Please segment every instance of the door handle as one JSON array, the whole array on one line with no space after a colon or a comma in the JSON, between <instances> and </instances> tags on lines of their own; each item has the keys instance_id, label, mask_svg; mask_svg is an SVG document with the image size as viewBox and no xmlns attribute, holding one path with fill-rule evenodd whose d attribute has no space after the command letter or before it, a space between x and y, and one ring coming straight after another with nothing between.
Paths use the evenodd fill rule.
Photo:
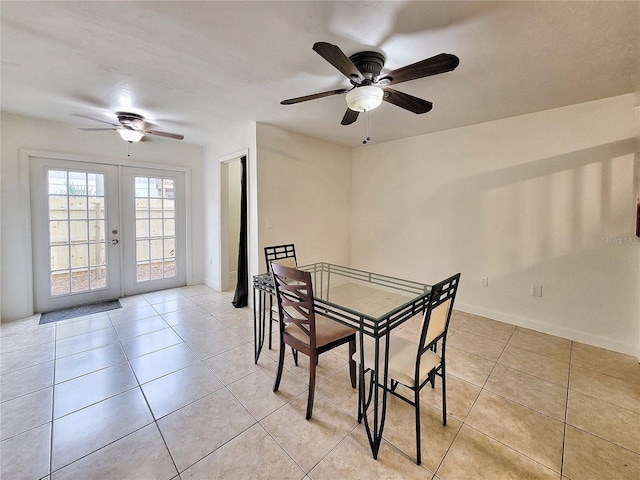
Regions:
<instances>
[{"instance_id":1,"label":"door handle","mask_svg":"<svg viewBox=\"0 0 640 480\"><path fill-rule=\"evenodd\" d=\"M110 242L111 244L116 245L120 242L119 241L118 239L112 239Z\"/></svg>"}]
</instances>

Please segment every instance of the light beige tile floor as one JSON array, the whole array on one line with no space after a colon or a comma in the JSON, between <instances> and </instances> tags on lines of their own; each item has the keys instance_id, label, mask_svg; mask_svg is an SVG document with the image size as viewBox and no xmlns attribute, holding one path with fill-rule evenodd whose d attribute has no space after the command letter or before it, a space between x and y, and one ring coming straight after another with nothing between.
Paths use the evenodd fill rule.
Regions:
<instances>
[{"instance_id":1,"label":"light beige tile floor","mask_svg":"<svg viewBox=\"0 0 640 480\"><path fill-rule=\"evenodd\" d=\"M415 465L414 409L390 397L383 441L377 461L372 458L364 428L357 423L357 394L349 384L346 347L329 352L320 357L313 419L305 420L308 359L302 357L296 367L289 350L285 357L285 368L279 392L272 392L278 350L264 350L257 365L253 359L252 310L232 308L230 295L199 285L122 299L123 309L39 326L38 316L0 325L0 477L4 479L236 479L259 478L288 479L503 479L640 479L640 368L635 358L456 311L452 318L448 346L447 427L442 426L442 383L423 389L421 415L423 465ZM407 322L399 333L410 338L419 331L420 321Z\"/></svg>"}]
</instances>

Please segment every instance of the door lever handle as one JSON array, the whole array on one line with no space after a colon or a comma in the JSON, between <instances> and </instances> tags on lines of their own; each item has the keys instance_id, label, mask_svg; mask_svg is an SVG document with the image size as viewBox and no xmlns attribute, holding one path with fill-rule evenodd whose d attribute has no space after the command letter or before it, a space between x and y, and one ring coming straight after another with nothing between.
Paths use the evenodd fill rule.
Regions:
<instances>
[{"instance_id":1,"label":"door lever handle","mask_svg":"<svg viewBox=\"0 0 640 480\"><path fill-rule=\"evenodd\" d=\"M120 242L119 241L118 239L112 239L110 242L111 244L116 245Z\"/></svg>"}]
</instances>

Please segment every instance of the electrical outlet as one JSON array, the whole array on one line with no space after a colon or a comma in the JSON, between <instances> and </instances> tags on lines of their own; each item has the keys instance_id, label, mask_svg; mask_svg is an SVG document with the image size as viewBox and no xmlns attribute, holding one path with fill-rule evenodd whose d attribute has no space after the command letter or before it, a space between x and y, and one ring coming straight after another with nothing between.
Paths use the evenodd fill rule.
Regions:
<instances>
[{"instance_id":1,"label":"electrical outlet","mask_svg":"<svg viewBox=\"0 0 640 480\"><path fill-rule=\"evenodd\" d=\"M488 288L488 277L484 277L480 278L479 286L481 287Z\"/></svg>"},{"instance_id":2,"label":"electrical outlet","mask_svg":"<svg viewBox=\"0 0 640 480\"><path fill-rule=\"evenodd\" d=\"M531 284L531 295L535 297L542 297L542 286L540 285Z\"/></svg>"}]
</instances>

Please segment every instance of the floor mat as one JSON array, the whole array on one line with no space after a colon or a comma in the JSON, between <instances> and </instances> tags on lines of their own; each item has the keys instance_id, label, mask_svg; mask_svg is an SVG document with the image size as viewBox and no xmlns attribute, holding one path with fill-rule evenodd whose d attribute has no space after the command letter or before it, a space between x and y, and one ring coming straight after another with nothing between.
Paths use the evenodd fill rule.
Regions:
<instances>
[{"instance_id":1,"label":"floor mat","mask_svg":"<svg viewBox=\"0 0 640 480\"><path fill-rule=\"evenodd\" d=\"M39 324L44 324L58 321L102 312L121 308L120 302L116 299L89 304L53 311L42 313L41 315Z\"/></svg>"}]
</instances>

